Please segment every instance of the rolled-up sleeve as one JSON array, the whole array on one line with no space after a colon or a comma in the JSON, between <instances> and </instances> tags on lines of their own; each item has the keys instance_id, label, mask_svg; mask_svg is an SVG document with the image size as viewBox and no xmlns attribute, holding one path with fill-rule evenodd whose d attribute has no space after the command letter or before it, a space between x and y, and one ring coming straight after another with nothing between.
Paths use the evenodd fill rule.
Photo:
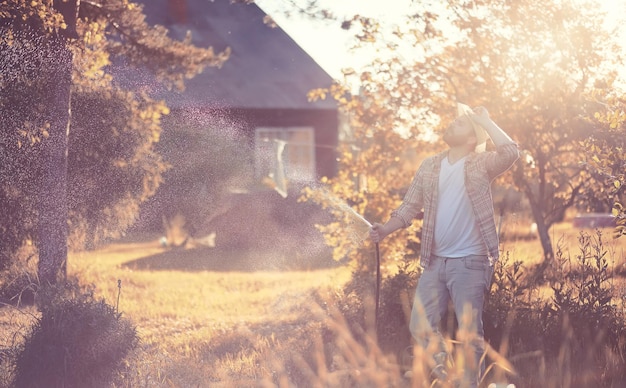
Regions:
<instances>
[{"instance_id":1,"label":"rolled-up sleeve","mask_svg":"<svg viewBox=\"0 0 626 388\"><path fill-rule=\"evenodd\" d=\"M491 179L493 179L508 170L519 157L520 154L518 145L515 143L506 144L497 146L495 152L490 152L485 154L485 167Z\"/></svg>"},{"instance_id":2,"label":"rolled-up sleeve","mask_svg":"<svg viewBox=\"0 0 626 388\"><path fill-rule=\"evenodd\" d=\"M424 202L423 203L424 191L424 173L425 169L423 163L416 173L403 200L402 204L396 209L392 211L391 216L400 218L403 222L405 228L411 225L414 218L422 211Z\"/></svg>"}]
</instances>

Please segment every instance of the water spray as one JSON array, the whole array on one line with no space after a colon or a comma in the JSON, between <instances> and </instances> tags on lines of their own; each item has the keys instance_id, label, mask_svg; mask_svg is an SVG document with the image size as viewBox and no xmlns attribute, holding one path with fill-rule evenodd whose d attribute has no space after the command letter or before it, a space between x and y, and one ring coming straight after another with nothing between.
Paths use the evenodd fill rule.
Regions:
<instances>
[{"instance_id":1,"label":"water spray","mask_svg":"<svg viewBox=\"0 0 626 388\"><path fill-rule=\"evenodd\" d=\"M324 208L330 208L340 212L348 226L349 231L349 237L351 241L360 243L367 239L371 229L372 224L345 202L326 189L318 188L316 190L318 200L322 200ZM375 311L375 327L378 333L378 322L380 302L381 274L381 267L379 243L375 242L376 271Z\"/></svg>"},{"instance_id":2,"label":"water spray","mask_svg":"<svg viewBox=\"0 0 626 388\"><path fill-rule=\"evenodd\" d=\"M266 178L267 178L266 184L274 189L285 199L288 195L286 173L286 167L283 155L286 147L293 143L287 141L276 139L272 140L273 167ZM366 239L372 224L357 212L344 201L338 198L326 189L319 191L329 206L339 210L350 217L350 225L356 226L352 236L361 241ZM378 334L378 323L380 299L381 277L381 268L379 243L375 242L376 271L375 311L375 325L376 331ZM264 142L270 142L270 139L263 139Z\"/></svg>"},{"instance_id":3,"label":"water spray","mask_svg":"<svg viewBox=\"0 0 626 388\"><path fill-rule=\"evenodd\" d=\"M380 253L379 244L377 241L375 244L376 270L376 281L375 304L375 325L376 331L378 334L378 323L379 311L380 299L381 277L381 272ZM335 205L341 209L347 212L363 224L367 226L368 230L372 227L371 223L344 202L339 202L335 201Z\"/></svg>"}]
</instances>

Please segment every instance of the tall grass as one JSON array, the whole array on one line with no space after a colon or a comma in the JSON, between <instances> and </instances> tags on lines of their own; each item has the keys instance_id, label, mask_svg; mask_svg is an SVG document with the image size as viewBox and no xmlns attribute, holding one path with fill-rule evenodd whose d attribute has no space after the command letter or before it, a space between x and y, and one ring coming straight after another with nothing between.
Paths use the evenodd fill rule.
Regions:
<instances>
[{"instance_id":1,"label":"tall grass","mask_svg":"<svg viewBox=\"0 0 626 388\"><path fill-rule=\"evenodd\" d=\"M68 270L84 284L94 285L94 294L113 305L136 326L140 342L125 360L120 372L109 385L117 387L288 387L297 386L328 387L431 386L451 386L430 375L432 352L412 345L406 324L412 292L420 273L412 265L387 267L381 295L379 326L375 327L373 295L375 280L372 272L347 266L307 271L242 271L208 265L190 270L171 263L164 269L146 268L132 264L163 254L166 250L155 241L113 244L100 251L71 254ZM487 338L491 345L486 356L488 371L483 384L513 382L519 387L552 387L617 386L626 380L621 366L624 362L623 303L624 281L612 271L622 263L621 244L606 243L602 235L583 235L563 229L557 259L539 283L531 274L538 242L528 239L515 241L515 251L508 251L498 266L485 315ZM32 307L0 307L0 338L14 338L0 343L0 363L3 380L11 371L12 350L18 347L38 313ZM448 367L451 380L461 381L466 363L466 342L453 321L449 321L448 342L452 355ZM197 260L235 260L231 257L210 256ZM405 378L404 373L410 370L413 377Z\"/></svg>"}]
</instances>

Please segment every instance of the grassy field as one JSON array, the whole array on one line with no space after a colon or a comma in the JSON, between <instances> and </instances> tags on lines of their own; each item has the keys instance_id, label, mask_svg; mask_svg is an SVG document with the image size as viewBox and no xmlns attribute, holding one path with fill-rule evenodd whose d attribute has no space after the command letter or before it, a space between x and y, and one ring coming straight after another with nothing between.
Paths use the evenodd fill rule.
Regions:
<instances>
[{"instance_id":1,"label":"grassy field","mask_svg":"<svg viewBox=\"0 0 626 388\"><path fill-rule=\"evenodd\" d=\"M360 386L358 377L368 375L366 382L379 381L376 385L410 386L410 381L404 380L395 355L384 355L375 347L358 345L342 325L342 317L327 305L351 277L351 269L346 266L304 271L267 269L259 268L258 262L271 263L271 257L217 253L209 249L173 250L161 247L156 238L140 241L115 243L93 252L74 252L69 256L68 272L85 284L94 285L96 298L103 298L136 325L141 339L140 347L128 360L127 369L116 385L132 387L292 386L297 382L307 382L304 386L345 386L347 380L353 386ZM509 233L509 237L502 242L502 247L509 257L529 265L538 262L542 254L538 240L526 238L523 233ZM0 329L11 336L24 331L37 313L30 308L20 309L0 309ZM576 255L578 232L565 223L552 229L554 244L563 248L566 254ZM603 233L610 261L615 269L624 263L625 239L612 240L608 230ZM334 331L333 338L339 338L329 351L326 342L329 330ZM616 285L616 297L622 297L624 286ZM4 336L3 347L10 343L9 336ZM349 376L343 375L341 370L350 370ZM327 370L327 364L334 364L333 370Z\"/></svg>"},{"instance_id":2,"label":"grassy field","mask_svg":"<svg viewBox=\"0 0 626 388\"><path fill-rule=\"evenodd\" d=\"M174 386L213 386L217 384L244 386L272 378L272 367L260 364L281 363L280 352L309 352L314 344L310 334L317 331L311 327L320 325L314 318L314 294L340 289L351 276L348 267L300 271L258 270L258 262L269 263L268 257L235 256L228 253L217 254L205 249L186 251L163 248L155 241L113 244L94 252L81 252L70 255L68 271L88 284L96 285L96 293L115 306L119 303L119 310L136 324L142 341L141 350L134 361L137 374L130 377L136 384ZM158 263L155 268L150 262Z\"/></svg>"},{"instance_id":3,"label":"grassy field","mask_svg":"<svg viewBox=\"0 0 626 388\"><path fill-rule=\"evenodd\" d=\"M127 244L115 244L95 252L84 252L71 254L69 272L76 275L85 282L97 285L97 292L112 304L116 304L119 293L119 309L139 325L144 341L179 346L177 335L181 332L186 336L183 340L208 338L242 323L255 325L275 321L278 316L286 323L297 318L297 309L302 306L302 300L311 290L339 287L349 278L350 273L345 267L307 271L251 271L231 270L220 264L220 270L187 270L182 263L180 269L135 269L131 263L136 260L154 257L168 251L153 242ZM213 255L209 257L198 256L196 260L232 260L232 258ZM176 261L176 253L170 259Z\"/></svg>"}]
</instances>

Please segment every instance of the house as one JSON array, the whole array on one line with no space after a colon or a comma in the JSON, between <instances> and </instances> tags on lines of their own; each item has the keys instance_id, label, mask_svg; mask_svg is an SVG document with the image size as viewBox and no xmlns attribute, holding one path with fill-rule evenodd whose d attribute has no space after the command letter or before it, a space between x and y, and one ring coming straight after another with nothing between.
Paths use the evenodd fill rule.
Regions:
<instances>
[{"instance_id":1,"label":"house","mask_svg":"<svg viewBox=\"0 0 626 388\"><path fill-rule=\"evenodd\" d=\"M255 166L257 176L264 174L267 162L263 157L274 139L286 142L285 155L286 180L313 180L322 176L333 176L336 172L336 150L338 134L338 116L337 105L332 99L310 102L306 94L313 89L330 86L333 80L304 50L279 27L272 27L265 22L267 16L256 4L226 0L142 0L147 23L163 25L168 29L171 37L181 40L190 32L194 46L213 47L217 53L229 47L231 56L221 68L206 68L203 73L188 81L184 92L170 92L163 95L173 115L186 111L205 113L218 110L236 118L243 125L256 152Z\"/></svg>"},{"instance_id":2,"label":"house","mask_svg":"<svg viewBox=\"0 0 626 388\"><path fill-rule=\"evenodd\" d=\"M319 65L280 28L272 27L265 22L267 16L256 4L226 0L137 0L144 5L144 13L149 24L166 26L171 37L182 40L190 32L194 46L213 47L216 53L230 47L230 57L221 68L206 68L203 73L186 82L184 91L157 90L153 96L165 100L171 112L164 125L160 151L172 166L156 196L142 210L140 224L160 227L161 219L174 244L179 244L189 236L198 238L215 233L217 247L233 248L270 249L260 241L278 241L280 236L308 236L304 242L292 237L282 245L292 244L291 250L319 251L322 238L312 224L325 217L316 208L297 204L298 192L302 185L324 176L333 177L337 170L338 110L333 99L311 102L306 97L311 89L330 86L333 80ZM249 179L225 195L223 189L215 188L219 179L205 177L210 168L202 165L217 153L217 126L234 126L242 147L232 150L233 159L249 164ZM271 177L273 188L260 184L266 177ZM190 120L197 121L191 127L177 124Z\"/></svg>"}]
</instances>

